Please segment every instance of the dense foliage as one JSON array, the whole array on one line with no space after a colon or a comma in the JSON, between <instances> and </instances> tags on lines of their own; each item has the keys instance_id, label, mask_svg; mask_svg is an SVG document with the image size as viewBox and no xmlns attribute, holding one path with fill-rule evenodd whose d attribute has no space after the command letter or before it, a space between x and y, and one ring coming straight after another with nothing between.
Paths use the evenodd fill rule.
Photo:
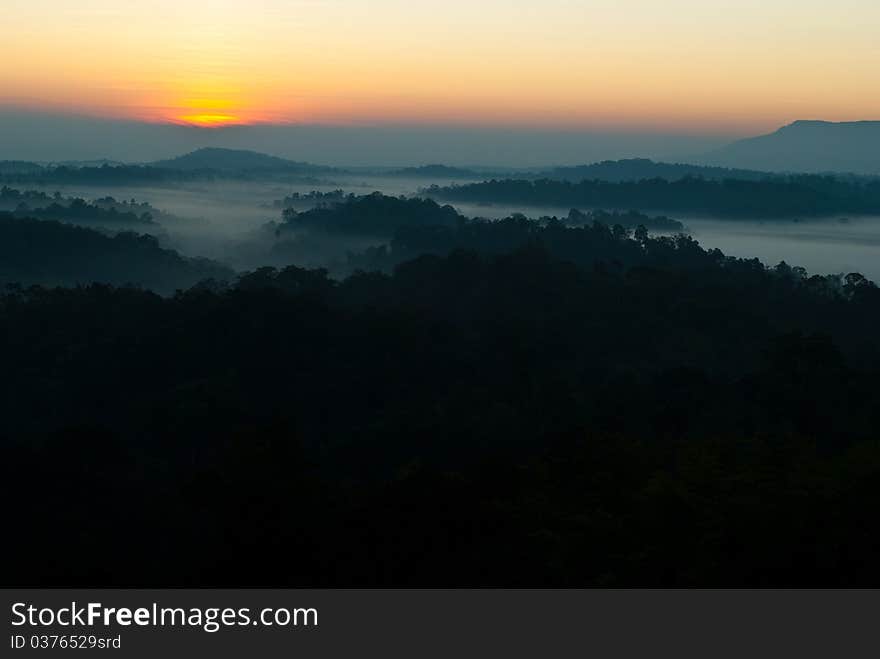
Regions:
<instances>
[{"instance_id":1,"label":"dense foliage","mask_svg":"<svg viewBox=\"0 0 880 659\"><path fill-rule=\"evenodd\" d=\"M22 206L13 212L17 217L32 218L79 224L122 225L154 225L152 215L148 212L137 213L126 210L120 211L115 205L111 207L103 207L97 204L87 202L82 199L74 199L67 203L60 203L54 202L45 207L33 208Z\"/></svg>"},{"instance_id":2,"label":"dense foliage","mask_svg":"<svg viewBox=\"0 0 880 659\"><path fill-rule=\"evenodd\" d=\"M99 166L61 166L31 171L0 172L0 179L9 183L51 185L151 185L213 178L214 174L208 174L199 171L193 172L137 165L113 165L106 164Z\"/></svg>"},{"instance_id":3,"label":"dense foliage","mask_svg":"<svg viewBox=\"0 0 880 659\"><path fill-rule=\"evenodd\" d=\"M283 213L283 221L278 227L279 233L305 228L330 233L354 235L372 235L385 236L392 235L398 228L410 226L421 226L440 227L453 225L462 218L452 206L440 206L433 200L387 196L378 192L361 196L349 195L337 203L324 203L302 213L291 207L286 208Z\"/></svg>"},{"instance_id":4,"label":"dense foliage","mask_svg":"<svg viewBox=\"0 0 880 659\"><path fill-rule=\"evenodd\" d=\"M543 179L533 181L507 179L443 187L432 186L425 192L436 199L476 202L583 208L608 208L674 211L770 219L797 216L819 216L843 213L880 213L880 179L862 179L812 175L801 175L757 180L726 179L714 180L690 177L671 181L659 178L617 182L594 180L571 181Z\"/></svg>"},{"instance_id":5,"label":"dense foliage","mask_svg":"<svg viewBox=\"0 0 880 659\"><path fill-rule=\"evenodd\" d=\"M403 257L410 258L424 252L445 253L454 247L499 250L518 246L531 239L546 225L586 226L599 223L607 227L620 226L626 229L646 228L657 231L672 232L685 230L684 224L667 217L653 217L633 211L621 212L593 211L581 212L573 208L563 222L549 217L531 221L519 214L505 221L469 220L450 206L441 206L431 199L396 197L376 193L362 196L314 192L306 195L291 195L284 199L283 223L270 225L282 240L286 234L304 229L339 235L357 236L394 237L390 248L410 250ZM296 211L295 204L302 201L317 201L317 205L304 211ZM480 244L472 242L478 233Z\"/></svg>"},{"instance_id":6,"label":"dense foliage","mask_svg":"<svg viewBox=\"0 0 880 659\"><path fill-rule=\"evenodd\" d=\"M132 289L12 290L0 303L2 466L9 527L28 541L11 543L4 573L6 585L543 585L878 584L877 533L869 516L880 498L880 401L879 290L859 276L813 277L784 265L772 269L703 250L687 239L656 239L596 225L585 229L554 227L513 252L457 251L402 262L391 275L359 273L337 283L317 270L262 268L226 287L205 284L167 299ZM588 254L573 262L551 245L555 231L569 231Z\"/></svg>"},{"instance_id":7,"label":"dense foliage","mask_svg":"<svg viewBox=\"0 0 880 659\"><path fill-rule=\"evenodd\" d=\"M160 248L156 237L128 232L123 232L111 237L94 230L63 223L18 217L9 213L0 212L0 284L11 283L73 286L98 282L120 285L135 284L164 293L172 293L179 288L187 288L206 278L231 279L234 273L226 267L212 261L184 257L172 250Z\"/></svg>"},{"instance_id":8,"label":"dense foliage","mask_svg":"<svg viewBox=\"0 0 880 659\"><path fill-rule=\"evenodd\" d=\"M10 211L15 210L23 206L29 207L34 206L46 206L63 200L61 194L57 192L52 196L42 191L34 190L29 190L21 191L4 185L0 190L0 210Z\"/></svg>"},{"instance_id":9,"label":"dense foliage","mask_svg":"<svg viewBox=\"0 0 880 659\"><path fill-rule=\"evenodd\" d=\"M566 219L566 224L574 226L583 226L598 223L611 227L618 226L633 230L642 227L653 231L664 232L681 232L686 229L685 225L678 221L665 216L650 216L631 210L623 212L615 211L593 210L584 212L576 209L571 209Z\"/></svg>"},{"instance_id":10,"label":"dense foliage","mask_svg":"<svg viewBox=\"0 0 880 659\"><path fill-rule=\"evenodd\" d=\"M278 209L294 208L298 206L309 205L325 204L329 202L343 202L346 198L345 192L340 189L329 191L312 191L303 193L299 192L294 192L286 196L282 199L273 201L272 207Z\"/></svg>"},{"instance_id":11,"label":"dense foliage","mask_svg":"<svg viewBox=\"0 0 880 659\"><path fill-rule=\"evenodd\" d=\"M573 181L598 180L617 182L660 178L668 180L677 180L689 177L701 178L711 180L737 179L742 180L761 180L774 177L772 173L750 170L677 163L656 162L650 159L634 158L635 159L608 160L589 164L554 168L541 173L540 178L561 179Z\"/></svg>"},{"instance_id":12,"label":"dense foliage","mask_svg":"<svg viewBox=\"0 0 880 659\"><path fill-rule=\"evenodd\" d=\"M635 266L663 267L675 263L678 267L713 266L724 259L722 252L702 250L695 240L684 234L650 238L644 224L665 229L681 225L666 218L653 218L633 212L623 214L598 211L591 213L572 211L565 222L554 217L535 220L518 215L499 220L461 219L453 226L405 226L397 229L389 243L349 252L348 257L349 269L389 271L396 264L426 254L445 255L458 249L471 250L486 254L502 254L533 244L539 244L553 256L586 266L602 261L604 267L612 269ZM613 219L629 223L640 222L634 231L619 223L609 224Z\"/></svg>"}]
</instances>

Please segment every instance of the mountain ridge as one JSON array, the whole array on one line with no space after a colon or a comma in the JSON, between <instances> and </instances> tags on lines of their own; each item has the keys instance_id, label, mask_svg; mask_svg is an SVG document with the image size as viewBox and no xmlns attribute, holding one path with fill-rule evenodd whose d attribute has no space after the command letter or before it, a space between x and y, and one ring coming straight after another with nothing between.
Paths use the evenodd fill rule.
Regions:
<instances>
[{"instance_id":1,"label":"mountain ridge","mask_svg":"<svg viewBox=\"0 0 880 659\"><path fill-rule=\"evenodd\" d=\"M796 120L770 133L740 140L710 152L700 159L701 163L720 166L777 171L818 173L833 172L875 175L880 174L880 120L866 120L846 122L834 122L822 120Z\"/></svg>"}]
</instances>

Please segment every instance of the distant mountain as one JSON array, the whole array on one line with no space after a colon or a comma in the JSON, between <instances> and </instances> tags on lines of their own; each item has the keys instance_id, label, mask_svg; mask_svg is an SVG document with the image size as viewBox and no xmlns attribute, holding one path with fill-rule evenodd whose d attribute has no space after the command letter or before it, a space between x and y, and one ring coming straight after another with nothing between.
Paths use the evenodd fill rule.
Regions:
<instances>
[{"instance_id":1,"label":"distant mountain","mask_svg":"<svg viewBox=\"0 0 880 659\"><path fill-rule=\"evenodd\" d=\"M696 177L712 180L734 179L743 180L760 180L772 175L767 172L690 164L658 162L649 159L638 158L634 159L610 160L584 165L555 168L538 172L534 176L570 181L597 180L612 182L634 181L659 178L669 180L677 180L688 177Z\"/></svg>"},{"instance_id":2,"label":"distant mountain","mask_svg":"<svg viewBox=\"0 0 880 659\"><path fill-rule=\"evenodd\" d=\"M465 178L469 179L482 178L482 175L472 170L463 168L455 167L439 164L429 164L424 166L412 167L407 167L387 172L393 176L417 177L422 178Z\"/></svg>"},{"instance_id":3,"label":"distant mountain","mask_svg":"<svg viewBox=\"0 0 880 659\"><path fill-rule=\"evenodd\" d=\"M34 174L44 171L44 167L36 163L24 161L6 160L0 162L0 176L7 175Z\"/></svg>"},{"instance_id":4,"label":"distant mountain","mask_svg":"<svg viewBox=\"0 0 880 659\"><path fill-rule=\"evenodd\" d=\"M91 160L66 160L49 163L51 167L82 168L118 167L126 165L120 161L105 159L93 159Z\"/></svg>"},{"instance_id":5,"label":"distant mountain","mask_svg":"<svg viewBox=\"0 0 880 659\"><path fill-rule=\"evenodd\" d=\"M202 148L175 158L157 161L149 164L153 167L183 171L198 171L209 170L227 172L262 172L271 171L275 172L312 173L332 171L332 168L315 165L309 163L293 161L252 151L220 148Z\"/></svg>"},{"instance_id":6,"label":"distant mountain","mask_svg":"<svg viewBox=\"0 0 880 659\"><path fill-rule=\"evenodd\" d=\"M850 172L860 174L880 175L880 121L839 122L813 121L800 120L783 127L770 134L738 141L707 154L701 161L716 165L796 172Z\"/></svg>"},{"instance_id":7,"label":"distant mountain","mask_svg":"<svg viewBox=\"0 0 880 659\"><path fill-rule=\"evenodd\" d=\"M792 174L769 177L758 181L727 179L719 181L693 177L670 181L660 178L617 182L586 180L577 182L548 179L509 179L460 184L443 187L432 185L423 191L426 197L447 201L559 208L660 211L690 214L708 214L715 217L743 218L764 220L832 216L838 214L880 214L880 179L867 180L861 177L840 177L811 174Z\"/></svg>"},{"instance_id":8,"label":"distant mountain","mask_svg":"<svg viewBox=\"0 0 880 659\"><path fill-rule=\"evenodd\" d=\"M89 117L67 114L7 108L0 102L0 158L42 162L104 158L117 161L146 163L206 147L252 150L295 160L353 168L397 168L437 162L484 172L483 166L530 169L551 164L571 164L629 157L657 157L661 154L701 154L730 142L725 137L676 133L585 130L580 127L562 130L558 127L512 129L508 126L421 125L273 124L219 127L210 130L184 125Z\"/></svg>"}]
</instances>

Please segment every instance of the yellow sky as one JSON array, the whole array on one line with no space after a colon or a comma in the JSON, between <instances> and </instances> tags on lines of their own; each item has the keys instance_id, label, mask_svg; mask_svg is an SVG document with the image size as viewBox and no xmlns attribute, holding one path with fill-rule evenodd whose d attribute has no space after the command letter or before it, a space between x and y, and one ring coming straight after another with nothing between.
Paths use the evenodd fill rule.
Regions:
<instances>
[{"instance_id":1,"label":"yellow sky","mask_svg":"<svg viewBox=\"0 0 880 659\"><path fill-rule=\"evenodd\" d=\"M880 118L880 1L750 0L703 2L692 0L467 0L210 0L187 2L180 0L3 0L4 37L0 60L0 102L96 115L217 125L240 122L366 123L409 122L753 132L800 118L839 120Z\"/></svg>"}]
</instances>

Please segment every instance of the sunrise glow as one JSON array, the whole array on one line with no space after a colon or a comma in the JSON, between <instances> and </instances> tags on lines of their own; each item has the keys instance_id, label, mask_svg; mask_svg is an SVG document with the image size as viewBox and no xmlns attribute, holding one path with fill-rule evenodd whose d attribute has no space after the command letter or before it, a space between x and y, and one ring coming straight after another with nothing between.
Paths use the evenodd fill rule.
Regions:
<instances>
[{"instance_id":1,"label":"sunrise glow","mask_svg":"<svg viewBox=\"0 0 880 659\"><path fill-rule=\"evenodd\" d=\"M0 104L205 127L260 123L410 123L716 130L751 133L803 117L846 120L874 117L880 107L880 85L876 84L880 3L842 0L831 10L819 0L707 4L691 0L609 0L532 2L487 0L478 4L435 0L414 3L397 0L262 0L254 4L216 0L185 3L157 0L148 6L109 0L5 0L4 23L16 27L4 35L4 56L0 62ZM858 10L860 21L846 19Z\"/></svg>"}]
</instances>

